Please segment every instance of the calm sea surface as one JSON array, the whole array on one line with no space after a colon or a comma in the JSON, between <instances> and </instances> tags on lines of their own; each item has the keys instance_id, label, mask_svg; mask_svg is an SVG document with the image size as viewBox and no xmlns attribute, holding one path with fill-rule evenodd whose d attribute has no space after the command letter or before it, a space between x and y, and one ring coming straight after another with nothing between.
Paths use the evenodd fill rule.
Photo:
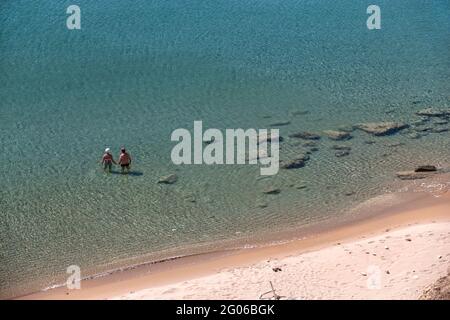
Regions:
<instances>
[{"instance_id":1,"label":"calm sea surface","mask_svg":"<svg viewBox=\"0 0 450 320\"><path fill-rule=\"evenodd\" d=\"M75 1L81 8L81 30L69 31L66 27L66 9L73 1L49 0L36 1L2 0L0 8L0 297L10 297L64 282L68 265L79 265L84 276L139 262L222 248L225 240L242 239L244 244L264 233L286 230L346 214L346 209L386 191L394 172L422 163L445 164L450 158L450 136L448 132L424 134L420 139L411 139L411 129L389 137L374 137L360 131L352 132L353 139L337 143L322 136L304 169L281 170L276 176L261 179L258 166L241 165L207 166L176 166L171 163L171 132L178 128L192 129L194 120L202 120L205 128L268 128L271 123L289 120L289 125L279 127L282 137L298 131L320 132L362 122L385 121L415 122L420 119L414 112L427 107L450 107L450 3L446 0L375 1L381 7L382 30L368 31L366 9L373 1L289 0L248 0L180 1L119 0ZM134 158L133 175L104 174L98 162L105 147L112 147L115 157L123 144ZM297 139L285 139L281 145L280 158L287 159L311 149ZM352 147L350 155L338 158L332 148L336 143ZM174 185L157 184L159 177L176 172L179 179ZM280 188L281 194L267 195L262 192L269 187ZM448 128L448 124L428 122L431 127Z\"/></svg>"}]
</instances>

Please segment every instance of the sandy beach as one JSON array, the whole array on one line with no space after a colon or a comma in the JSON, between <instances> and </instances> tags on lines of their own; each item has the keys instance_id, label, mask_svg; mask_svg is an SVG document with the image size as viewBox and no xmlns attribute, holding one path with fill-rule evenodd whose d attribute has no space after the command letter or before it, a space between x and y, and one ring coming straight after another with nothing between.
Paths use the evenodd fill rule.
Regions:
<instances>
[{"instance_id":1,"label":"sandy beach","mask_svg":"<svg viewBox=\"0 0 450 320\"><path fill-rule=\"evenodd\" d=\"M114 299L258 299L262 294L271 290L270 281L272 282L276 294L286 299L418 299L426 287L441 277L450 274L450 220L443 219L408 223L372 236L361 236L354 240L340 242L309 252L279 257L271 256L266 260L243 267L225 269L211 275L112 297ZM408 212L412 214L427 213L435 217L450 212L449 204L431 208ZM274 297L273 292L262 297Z\"/></svg>"},{"instance_id":2,"label":"sandy beach","mask_svg":"<svg viewBox=\"0 0 450 320\"><path fill-rule=\"evenodd\" d=\"M277 294L286 299L417 299L422 293L425 287L450 271L448 268L450 256L450 222L420 224L403 228L380 235L357 241L346 242L312 252L279 259L273 258L245 267L224 270L216 274L191 280L148 289L115 297L113 299L258 299L261 294L271 290L270 280ZM262 297L274 297L271 292Z\"/></svg>"},{"instance_id":3,"label":"sandy beach","mask_svg":"<svg viewBox=\"0 0 450 320\"><path fill-rule=\"evenodd\" d=\"M429 286L450 272L450 195L419 193L413 195L413 199L376 216L315 233L293 241L248 249L180 259L160 265L144 267L82 282L82 290L54 289L25 296L21 299L249 299L274 298L270 282L281 299L418 299Z\"/></svg>"}]
</instances>

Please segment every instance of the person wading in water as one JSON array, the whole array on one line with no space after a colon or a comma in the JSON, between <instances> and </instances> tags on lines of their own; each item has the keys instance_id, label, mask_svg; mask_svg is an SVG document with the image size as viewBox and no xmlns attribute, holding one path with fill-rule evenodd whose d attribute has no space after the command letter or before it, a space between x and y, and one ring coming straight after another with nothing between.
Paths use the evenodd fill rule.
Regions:
<instances>
[{"instance_id":1,"label":"person wading in water","mask_svg":"<svg viewBox=\"0 0 450 320\"><path fill-rule=\"evenodd\" d=\"M125 168L126 170L126 172L129 173L131 162L131 156L126 152L125 148L121 148L121 153L119 157L119 162L118 162L121 167L122 173L125 173Z\"/></svg>"},{"instance_id":2,"label":"person wading in water","mask_svg":"<svg viewBox=\"0 0 450 320\"><path fill-rule=\"evenodd\" d=\"M102 163L104 167L104 171L112 172L112 163L117 164L114 160L112 155L111 152L110 148L106 148L102 158L101 164Z\"/></svg>"}]
</instances>

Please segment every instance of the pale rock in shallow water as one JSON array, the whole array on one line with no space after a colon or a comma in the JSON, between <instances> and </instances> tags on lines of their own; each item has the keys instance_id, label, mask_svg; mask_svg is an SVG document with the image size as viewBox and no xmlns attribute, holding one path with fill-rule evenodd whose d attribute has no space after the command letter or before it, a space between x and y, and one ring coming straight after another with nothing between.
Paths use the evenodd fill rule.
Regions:
<instances>
[{"instance_id":1,"label":"pale rock in shallow water","mask_svg":"<svg viewBox=\"0 0 450 320\"><path fill-rule=\"evenodd\" d=\"M365 123L357 124L356 127L361 130L368 133L372 134L376 136L388 135L393 134L399 131L408 127L408 125L403 123L391 122L379 122L377 123Z\"/></svg>"},{"instance_id":2,"label":"pale rock in shallow water","mask_svg":"<svg viewBox=\"0 0 450 320\"><path fill-rule=\"evenodd\" d=\"M333 130L325 130L324 133L329 139L334 140L347 140L352 138L352 137L349 132Z\"/></svg>"},{"instance_id":3,"label":"pale rock in shallow water","mask_svg":"<svg viewBox=\"0 0 450 320\"><path fill-rule=\"evenodd\" d=\"M350 155L350 152L347 150L338 150L340 151L336 151L335 154L336 157L344 157Z\"/></svg>"},{"instance_id":4,"label":"pale rock in shallow water","mask_svg":"<svg viewBox=\"0 0 450 320\"><path fill-rule=\"evenodd\" d=\"M445 117L450 116L450 108L443 109L431 108L426 108L428 109L421 110L415 113L418 114L416 115L431 117Z\"/></svg>"},{"instance_id":5,"label":"pale rock in shallow water","mask_svg":"<svg viewBox=\"0 0 450 320\"><path fill-rule=\"evenodd\" d=\"M439 133L448 132L449 130L449 129L444 127L440 127L438 128L434 128L430 131L433 133Z\"/></svg>"},{"instance_id":6,"label":"pale rock in shallow water","mask_svg":"<svg viewBox=\"0 0 450 320\"><path fill-rule=\"evenodd\" d=\"M270 124L271 127L285 126L290 124L291 122L288 120L281 120Z\"/></svg>"},{"instance_id":7,"label":"pale rock in shallow water","mask_svg":"<svg viewBox=\"0 0 450 320\"><path fill-rule=\"evenodd\" d=\"M278 188L274 187L270 187L266 189L263 192L263 193L268 194L278 194L282 191Z\"/></svg>"},{"instance_id":8,"label":"pale rock in shallow water","mask_svg":"<svg viewBox=\"0 0 450 320\"><path fill-rule=\"evenodd\" d=\"M175 174L169 174L171 175L164 176L159 179L158 183L163 184L171 184L175 183L178 179L178 176Z\"/></svg>"},{"instance_id":9,"label":"pale rock in shallow water","mask_svg":"<svg viewBox=\"0 0 450 320\"><path fill-rule=\"evenodd\" d=\"M411 139L418 139L422 137L422 135L416 132L415 132L408 134L408 137Z\"/></svg>"},{"instance_id":10,"label":"pale rock in shallow water","mask_svg":"<svg viewBox=\"0 0 450 320\"><path fill-rule=\"evenodd\" d=\"M417 132L429 132L433 130L433 127L431 126L425 126L421 127L423 126L417 127L419 126L415 126L411 128Z\"/></svg>"}]
</instances>

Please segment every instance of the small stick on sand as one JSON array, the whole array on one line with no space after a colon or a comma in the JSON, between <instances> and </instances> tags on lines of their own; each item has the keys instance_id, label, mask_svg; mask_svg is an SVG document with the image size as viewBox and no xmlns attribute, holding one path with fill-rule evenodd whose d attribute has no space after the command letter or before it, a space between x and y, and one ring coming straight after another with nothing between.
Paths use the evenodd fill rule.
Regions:
<instances>
[{"instance_id":1,"label":"small stick on sand","mask_svg":"<svg viewBox=\"0 0 450 320\"><path fill-rule=\"evenodd\" d=\"M267 299L271 300L269 299L279 300L283 297L281 296L277 294L276 294L275 290L271 281L269 281L271 288L271 290L267 292L261 294L259 298L260 299L264 299L263 296L265 296L267 294L272 293L273 295L273 296Z\"/></svg>"}]
</instances>

